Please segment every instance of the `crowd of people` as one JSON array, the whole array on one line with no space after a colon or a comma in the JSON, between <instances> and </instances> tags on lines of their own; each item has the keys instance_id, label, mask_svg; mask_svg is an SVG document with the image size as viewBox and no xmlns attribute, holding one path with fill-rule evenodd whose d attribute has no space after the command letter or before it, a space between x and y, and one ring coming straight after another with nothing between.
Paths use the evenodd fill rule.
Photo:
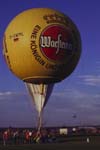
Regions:
<instances>
[{"instance_id":1,"label":"crowd of people","mask_svg":"<svg viewBox=\"0 0 100 150\"><path fill-rule=\"evenodd\" d=\"M0 133L0 143L4 145L4 146L10 144L27 144L38 143L42 142L40 143L55 142L56 140L56 134L54 130L50 130L42 129L41 132L37 133L38 132L34 129L19 129L21 130L17 129L4 129L6 130L2 130Z\"/></svg>"},{"instance_id":2,"label":"crowd of people","mask_svg":"<svg viewBox=\"0 0 100 150\"><path fill-rule=\"evenodd\" d=\"M96 128L98 127L88 127L86 128L82 127L72 128L74 127L64 128L65 127L59 128L42 128L40 132L37 132L37 129L33 128L10 128L12 127L4 129L0 129L0 144L5 145L3 146L14 144L27 144L44 143L49 143L60 142L63 140L61 139L66 140L70 140L70 137L77 136L83 136L86 141L87 138L87 143L89 140L90 139L85 137L89 137L89 135L100 135L100 127ZM62 131L64 132L61 132Z\"/></svg>"}]
</instances>

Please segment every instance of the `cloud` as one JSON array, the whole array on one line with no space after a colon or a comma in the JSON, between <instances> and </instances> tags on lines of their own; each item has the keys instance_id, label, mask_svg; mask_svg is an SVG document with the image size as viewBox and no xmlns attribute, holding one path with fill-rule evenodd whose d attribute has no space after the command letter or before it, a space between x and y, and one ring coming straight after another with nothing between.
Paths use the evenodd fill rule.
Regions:
<instances>
[{"instance_id":1,"label":"cloud","mask_svg":"<svg viewBox=\"0 0 100 150\"><path fill-rule=\"evenodd\" d=\"M89 124L96 123L100 123L99 115L100 113L99 107L100 105L100 95L99 93L93 94L95 93L88 93L88 91L84 91L78 88L79 87L74 88L68 87L65 89L63 89L59 91L54 91L51 96L46 106L45 107L43 115L44 121L45 123L46 121L46 125L61 125L64 123L68 123L68 125L79 124L80 124L80 122ZM35 106L31 105L30 101L30 97L28 97L28 93L13 92L7 91L9 92L1 92L0 94L0 126L6 124L6 125L10 124L13 126L33 126L33 121L36 126L37 121L36 116L36 111ZM73 115L74 113L77 117L74 119L73 120ZM2 101L1 99L2 97L3 99Z\"/></svg>"},{"instance_id":2,"label":"cloud","mask_svg":"<svg viewBox=\"0 0 100 150\"><path fill-rule=\"evenodd\" d=\"M56 120L58 124L62 124L60 123L65 122L71 125L72 124L80 124L80 122L86 124L99 124L100 122L99 116L100 112L100 94L89 92L89 94L87 90L85 90L85 91L77 87L75 88L65 89L64 91L54 92L51 97L46 106L45 111L47 112L46 117L47 119L49 115L49 117L51 122L56 123ZM77 116L75 120L77 121L75 123L73 120L73 114L75 114ZM50 123L49 120L48 122ZM58 119L55 119L56 118Z\"/></svg>"},{"instance_id":3,"label":"cloud","mask_svg":"<svg viewBox=\"0 0 100 150\"><path fill-rule=\"evenodd\" d=\"M0 92L0 127L4 126L8 127L6 126L31 126L29 125L33 124L34 119L33 115L35 116L34 110L32 105L31 104L27 93L21 92L17 92L8 91L4 92Z\"/></svg>"},{"instance_id":4,"label":"cloud","mask_svg":"<svg viewBox=\"0 0 100 150\"><path fill-rule=\"evenodd\" d=\"M100 98L100 94L96 94L95 93L94 98Z\"/></svg>"},{"instance_id":5,"label":"cloud","mask_svg":"<svg viewBox=\"0 0 100 150\"><path fill-rule=\"evenodd\" d=\"M77 78L79 78L83 81L80 83L91 86L95 86L100 87L100 75L82 75Z\"/></svg>"},{"instance_id":6,"label":"cloud","mask_svg":"<svg viewBox=\"0 0 100 150\"><path fill-rule=\"evenodd\" d=\"M0 100L6 100L13 99L15 96L15 100L17 97L28 95L26 93L22 92L14 92L10 91L6 91L4 92L0 92Z\"/></svg>"},{"instance_id":7,"label":"cloud","mask_svg":"<svg viewBox=\"0 0 100 150\"><path fill-rule=\"evenodd\" d=\"M11 95L12 95L12 92L8 91L6 92L0 92L0 96Z\"/></svg>"},{"instance_id":8,"label":"cloud","mask_svg":"<svg viewBox=\"0 0 100 150\"><path fill-rule=\"evenodd\" d=\"M96 64L96 68L99 73L100 73L100 61L97 61Z\"/></svg>"},{"instance_id":9,"label":"cloud","mask_svg":"<svg viewBox=\"0 0 100 150\"><path fill-rule=\"evenodd\" d=\"M95 94L82 91L76 88L72 88L74 89L66 89L65 91L57 92L53 93L49 101L48 102L46 107L49 109L52 109L50 110L55 111L59 113L61 112L61 113L65 112L69 114L69 113L73 114L71 113L76 112L78 113L82 112L82 110L92 111L93 109L93 111L97 109L97 108L96 104L100 104L99 100L100 96L99 94Z\"/></svg>"},{"instance_id":10,"label":"cloud","mask_svg":"<svg viewBox=\"0 0 100 150\"><path fill-rule=\"evenodd\" d=\"M100 61L98 61L100 60L96 61L96 64L100 66Z\"/></svg>"}]
</instances>

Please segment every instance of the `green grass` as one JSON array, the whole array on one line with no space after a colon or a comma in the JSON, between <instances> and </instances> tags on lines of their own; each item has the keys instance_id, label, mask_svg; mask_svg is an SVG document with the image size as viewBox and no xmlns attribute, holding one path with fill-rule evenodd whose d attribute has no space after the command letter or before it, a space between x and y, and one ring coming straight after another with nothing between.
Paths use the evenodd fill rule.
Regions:
<instances>
[{"instance_id":1,"label":"green grass","mask_svg":"<svg viewBox=\"0 0 100 150\"><path fill-rule=\"evenodd\" d=\"M100 144L96 144L90 143L89 144L85 143L79 143L75 142L77 143L62 143L48 144L40 144L26 145L15 145L17 146L13 145L11 146L7 146L3 147L5 146L0 146L0 150L100 150Z\"/></svg>"},{"instance_id":2,"label":"green grass","mask_svg":"<svg viewBox=\"0 0 100 150\"><path fill-rule=\"evenodd\" d=\"M85 139L83 141L81 138L77 140L75 139L77 138L72 138L73 140L70 139L70 141L68 141L60 143L53 143L39 144L23 145L5 145L7 146L0 145L0 150L100 150L100 137L90 137L90 143L87 143Z\"/></svg>"}]
</instances>

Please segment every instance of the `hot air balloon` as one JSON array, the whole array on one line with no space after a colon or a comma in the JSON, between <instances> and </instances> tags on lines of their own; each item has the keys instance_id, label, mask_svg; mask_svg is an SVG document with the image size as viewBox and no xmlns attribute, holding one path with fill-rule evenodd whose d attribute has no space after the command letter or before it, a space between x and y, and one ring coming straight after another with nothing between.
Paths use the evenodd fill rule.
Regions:
<instances>
[{"instance_id":1,"label":"hot air balloon","mask_svg":"<svg viewBox=\"0 0 100 150\"><path fill-rule=\"evenodd\" d=\"M48 8L33 8L24 11L17 15L9 24L5 31L3 41L3 53L7 64L12 73L20 79L24 81L32 97L37 109L39 116L39 129L40 131L41 113L47 102L50 95L52 91L54 84L61 81L67 77L73 72L77 65L80 57L81 51L81 41L80 34L76 26L70 18L64 14L56 10Z\"/></svg>"}]
</instances>

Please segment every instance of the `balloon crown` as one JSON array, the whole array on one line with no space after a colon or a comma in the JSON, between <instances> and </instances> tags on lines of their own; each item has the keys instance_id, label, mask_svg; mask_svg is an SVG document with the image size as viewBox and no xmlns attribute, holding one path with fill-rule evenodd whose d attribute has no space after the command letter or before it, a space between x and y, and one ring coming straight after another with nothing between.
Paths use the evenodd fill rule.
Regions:
<instances>
[{"instance_id":1,"label":"balloon crown","mask_svg":"<svg viewBox=\"0 0 100 150\"><path fill-rule=\"evenodd\" d=\"M53 14L49 14L44 16L43 18L46 20L47 24L52 23L56 23L54 22L58 23L65 24L65 25L69 23L69 21L64 18L66 17L62 16L59 15L55 13Z\"/></svg>"}]
</instances>

